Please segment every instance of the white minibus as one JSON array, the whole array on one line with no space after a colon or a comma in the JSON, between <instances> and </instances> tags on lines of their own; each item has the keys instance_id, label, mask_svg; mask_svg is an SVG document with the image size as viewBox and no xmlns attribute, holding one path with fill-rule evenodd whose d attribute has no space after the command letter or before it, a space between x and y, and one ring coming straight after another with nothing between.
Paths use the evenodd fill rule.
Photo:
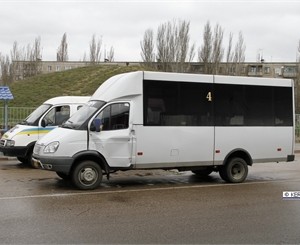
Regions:
<instances>
[{"instance_id":1,"label":"white minibus","mask_svg":"<svg viewBox=\"0 0 300 245\"><path fill-rule=\"evenodd\" d=\"M169 73L139 71L114 76L106 81L98 88L89 101L62 126L53 130L36 143L33 156L35 164L43 169L54 171L63 179L70 179L78 189L93 189L99 187L104 173L109 178L109 173L118 170L147 169L177 169L181 171L190 170L197 175L207 175L214 171L219 172L221 178L227 182L236 183L243 182L248 175L248 167L255 163L289 161L294 161L294 92L293 81L288 79L278 79L243 77Z\"/></svg>"},{"instance_id":2,"label":"white minibus","mask_svg":"<svg viewBox=\"0 0 300 245\"><path fill-rule=\"evenodd\" d=\"M0 150L4 155L17 157L19 161L26 164L30 164L34 145L36 141L44 136L44 135L63 123L82 106L89 101L90 97L88 96L62 96L53 98L46 101L32 112L28 117L14 127L7 131L2 137L0 141Z\"/></svg>"}]
</instances>

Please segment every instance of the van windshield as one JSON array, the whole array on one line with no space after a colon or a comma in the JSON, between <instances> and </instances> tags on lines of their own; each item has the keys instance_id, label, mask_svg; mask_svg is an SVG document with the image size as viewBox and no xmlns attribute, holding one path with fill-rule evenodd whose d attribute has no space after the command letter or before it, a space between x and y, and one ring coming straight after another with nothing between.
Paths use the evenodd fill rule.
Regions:
<instances>
[{"instance_id":1,"label":"van windshield","mask_svg":"<svg viewBox=\"0 0 300 245\"><path fill-rule=\"evenodd\" d=\"M53 105L50 104L42 104L37 108L23 121L19 124L25 125L38 126L38 124L39 120L44 113Z\"/></svg>"},{"instance_id":2,"label":"van windshield","mask_svg":"<svg viewBox=\"0 0 300 245\"><path fill-rule=\"evenodd\" d=\"M87 128L87 126L88 122L94 113L100 109L107 102L102 101L98 101L94 100L95 101L90 101L83 106L66 121L62 126L64 128L70 128L74 129L83 130Z\"/></svg>"}]
</instances>

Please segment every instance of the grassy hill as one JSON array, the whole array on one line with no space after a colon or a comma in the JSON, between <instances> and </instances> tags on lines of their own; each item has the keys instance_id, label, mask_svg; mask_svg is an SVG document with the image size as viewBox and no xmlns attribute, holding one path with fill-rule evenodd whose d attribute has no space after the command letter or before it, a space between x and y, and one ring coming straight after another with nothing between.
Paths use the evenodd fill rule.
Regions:
<instances>
[{"instance_id":1,"label":"grassy hill","mask_svg":"<svg viewBox=\"0 0 300 245\"><path fill-rule=\"evenodd\" d=\"M37 107L46 100L56 96L71 95L92 95L97 88L106 80L112 76L122 73L133 71L142 70L142 68L137 66L127 66L129 67L114 65L102 65L98 66L92 66L74 69L66 71L40 75L23 80L17 81L11 84L10 89L15 99L9 102L9 107Z\"/></svg>"}]
</instances>

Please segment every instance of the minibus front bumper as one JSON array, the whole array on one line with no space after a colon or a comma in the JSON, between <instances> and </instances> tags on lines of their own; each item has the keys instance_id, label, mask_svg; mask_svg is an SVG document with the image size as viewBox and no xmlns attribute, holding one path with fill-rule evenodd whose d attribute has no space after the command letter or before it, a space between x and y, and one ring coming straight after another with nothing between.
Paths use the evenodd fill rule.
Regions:
<instances>
[{"instance_id":1,"label":"minibus front bumper","mask_svg":"<svg viewBox=\"0 0 300 245\"><path fill-rule=\"evenodd\" d=\"M0 146L0 152L1 152L6 156L21 157L25 157L27 153L28 149L28 146Z\"/></svg>"},{"instance_id":2,"label":"minibus front bumper","mask_svg":"<svg viewBox=\"0 0 300 245\"><path fill-rule=\"evenodd\" d=\"M53 157L37 156L33 154L33 164L35 168L39 168L41 169L53 171L62 173L67 174L69 174L73 162L73 158L67 157Z\"/></svg>"}]
</instances>

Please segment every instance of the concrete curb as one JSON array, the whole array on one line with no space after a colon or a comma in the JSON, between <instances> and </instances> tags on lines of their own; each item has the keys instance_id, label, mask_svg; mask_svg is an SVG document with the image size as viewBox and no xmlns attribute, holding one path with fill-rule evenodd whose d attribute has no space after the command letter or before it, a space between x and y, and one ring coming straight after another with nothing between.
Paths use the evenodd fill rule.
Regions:
<instances>
[{"instance_id":1,"label":"concrete curb","mask_svg":"<svg viewBox=\"0 0 300 245\"><path fill-rule=\"evenodd\" d=\"M17 160L17 158L15 157L4 156L0 156L0 161L14 160Z\"/></svg>"}]
</instances>

